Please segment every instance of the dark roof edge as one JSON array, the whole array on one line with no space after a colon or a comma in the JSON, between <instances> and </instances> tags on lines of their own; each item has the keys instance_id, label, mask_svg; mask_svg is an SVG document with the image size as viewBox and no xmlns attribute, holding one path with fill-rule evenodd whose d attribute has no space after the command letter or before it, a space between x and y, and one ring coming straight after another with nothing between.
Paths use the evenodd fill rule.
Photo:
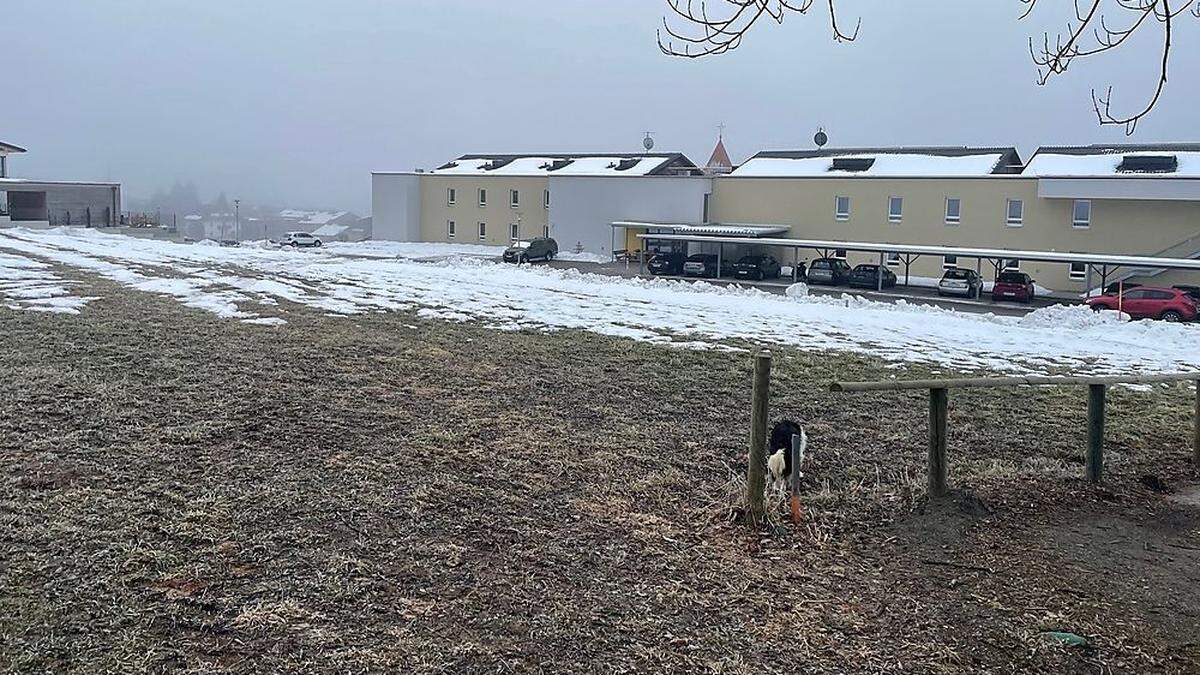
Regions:
<instances>
[{"instance_id":1,"label":"dark roof edge","mask_svg":"<svg viewBox=\"0 0 1200 675\"><path fill-rule=\"evenodd\" d=\"M0 141L0 150L10 153L24 153L28 151L25 148L4 142Z\"/></svg>"}]
</instances>

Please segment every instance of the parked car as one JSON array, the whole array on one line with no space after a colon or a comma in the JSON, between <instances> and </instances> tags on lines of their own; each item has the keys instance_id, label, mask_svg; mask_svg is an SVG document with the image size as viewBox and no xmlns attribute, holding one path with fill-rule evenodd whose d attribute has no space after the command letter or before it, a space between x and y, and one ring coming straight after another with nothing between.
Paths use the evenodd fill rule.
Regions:
<instances>
[{"instance_id":1,"label":"parked car","mask_svg":"<svg viewBox=\"0 0 1200 675\"><path fill-rule=\"evenodd\" d=\"M1034 281L1028 274L1015 271L1006 271L1000 273L993 286L992 301L1012 300L1030 304L1035 295L1035 288Z\"/></svg>"},{"instance_id":2,"label":"parked car","mask_svg":"<svg viewBox=\"0 0 1200 675\"><path fill-rule=\"evenodd\" d=\"M1126 291L1142 286L1143 284L1126 282L1113 282L1105 286L1102 293L1108 295L1116 295L1121 292L1122 287Z\"/></svg>"},{"instance_id":3,"label":"parked car","mask_svg":"<svg viewBox=\"0 0 1200 675\"><path fill-rule=\"evenodd\" d=\"M1184 291L1174 288L1165 288L1140 286L1124 293L1120 298L1117 294L1105 294L1088 300L1087 304L1095 311L1119 309L1134 318L1153 318L1174 322L1195 320L1197 316L1197 301Z\"/></svg>"},{"instance_id":4,"label":"parked car","mask_svg":"<svg viewBox=\"0 0 1200 675\"><path fill-rule=\"evenodd\" d=\"M658 253L653 256L647 264L649 272L654 275L682 275L685 257L683 253L677 252L669 253Z\"/></svg>"},{"instance_id":5,"label":"parked car","mask_svg":"<svg viewBox=\"0 0 1200 675\"><path fill-rule=\"evenodd\" d=\"M939 296L954 295L970 298L980 298L983 291L983 280L976 271L963 268L952 268L946 270L938 285L938 292Z\"/></svg>"},{"instance_id":6,"label":"parked car","mask_svg":"<svg viewBox=\"0 0 1200 675\"><path fill-rule=\"evenodd\" d=\"M553 238L545 237L540 237L527 241L518 241L504 251L502 258L504 262L513 263L527 263L535 261L550 262L558 253L558 244Z\"/></svg>"},{"instance_id":7,"label":"parked car","mask_svg":"<svg viewBox=\"0 0 1200 675\"><path fill-rule=\"evenodd\" d=\"M812 284L841 285L848 281L851 271L849 265L843 260L835 258L821 258L813 261L808 267L807 274L807 281Z\"/></svg>"},{"instance_id":8,"label":"parked car","mask_svg":"<svg viewBox=\"0 0 1200 675\"><path fill-rule=\"evenodd\" d=\"M1195 301L1200 303L1200 286L1190 285L1174 285L1173 288L1182 291Z\"/></svg>"},{"instance_id":9,"label":"parked car","mask_svg":"<svg viewBox=\"0 0 1200 675\"><path fill-rule=\"evenodd\" d=\"M322 240L312 234L307 232L288 232L281 245L297 247L318 247L322 246Z\"/></svg>"},{"instance_id":10,"label":"parked car","mask_svg":"<svg viewBox=\"0 0 1200 675\"><path fill-rule=\"evenodd\" d=\"M239 241L230 239L223 239L218 242L221 247L239 247L240 245Z\"/></svg>"},{"instance_id":11,"label":"parked car","mask_svg":"<svg viewBox=\"0 0 1200 675\"><path fill-rule=\"evenodd\" d=\"M732 265L726 257L720 260L721 272L718 276L718 254L698 253L688 257L683 266L684 276L714 278L721 276L729 276L732 272Z\"/></svg>"},{"instance_id":12,"label":"parked car","mask_svg":"<svg viewBox=\"0 0 1200 675\"><path fill-rule=\"evenodd\" d=\"M770 278L779 278L781 273L781 265L776 259L768 255L747 255L738 260L733 266L733 276L738 279L749 279L762 280Z\"/></svg>"},{"instance_id":13,"label":"parked car","mask_svg":"<svg viewBox=\"0 0 1200 675\"><path fill-rule=\"evenodd\" d=\"M876 289L879 281L880 269L879 264L860 264L853 268L848 280L849 285L853 287ZM897 276L885 266L882 270L882 287L891 288L897 284Z\"/></svg>"}]
</instances>

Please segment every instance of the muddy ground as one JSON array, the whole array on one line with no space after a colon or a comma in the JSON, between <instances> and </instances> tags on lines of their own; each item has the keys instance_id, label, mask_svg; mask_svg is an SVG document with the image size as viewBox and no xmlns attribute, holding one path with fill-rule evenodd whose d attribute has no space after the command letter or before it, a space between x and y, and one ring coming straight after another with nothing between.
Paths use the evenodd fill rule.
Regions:
<instances>
[{"instance_id":1,"label":"muddy ground","mask_svg":"<svg viewBox=\"0 0 1200 675\"><path fill-rule=\"evenodd\" d=\"M924 494L925 402L922 394L832 395L829 380L929 376L922 366L891 367L868 358L777 349L770 415L804 420L811 440L801 528L778 518L756 532L737 522L738 490L745 471L751 357L745 352L684 350L577 332L508 333L394 313L341 318L288 306L286 327L246 326L63 268L95 301L79 316L0 310L0 668L15 671L431 671L1015 672L1200 672L1200 508L1187 495L1200 478L1189 460L1192 390L1182 385L1111 393L1107 479L1098 489L1081 480L1085 401L1082 389L963 391L950 396L951 499L930 504ZM1086 637L1087 646L1064 646L1041 635L1061 630Z\"/></svg>"}]
</instances>

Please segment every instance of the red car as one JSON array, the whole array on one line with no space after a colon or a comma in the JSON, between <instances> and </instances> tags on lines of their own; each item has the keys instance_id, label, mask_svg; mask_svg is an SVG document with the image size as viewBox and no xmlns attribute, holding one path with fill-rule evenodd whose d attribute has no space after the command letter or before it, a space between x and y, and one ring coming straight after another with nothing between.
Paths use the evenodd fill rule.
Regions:
<instances>
[{"instance_id":1,"label":"red car","mask_svg":"<svg viewBox=\"0 0 1200 675\"><path fill-rule=\"evenodd\" d=\"M1011 300L1026 303L1031 302L1035 295L1034 282L1027 273L1013 271L1000 272L993 286L992 301Z\"/></svg>"},{"instance_id":2,"label":"red car","mask_svg":"<svg viewBox=\"0 0 1200 675\"><path fill-rule=\"evenodd\" d=\"M1134 318L1151 318L1174 322L1195 320L1198 312L1196 301L1185 292L1174 288L1166 288L1139 286L1125 292L1120 299L1117 294L1105 294L1088 300L1087 304L1095 311L1120 309Z\"/></svg>"}]
</instances>

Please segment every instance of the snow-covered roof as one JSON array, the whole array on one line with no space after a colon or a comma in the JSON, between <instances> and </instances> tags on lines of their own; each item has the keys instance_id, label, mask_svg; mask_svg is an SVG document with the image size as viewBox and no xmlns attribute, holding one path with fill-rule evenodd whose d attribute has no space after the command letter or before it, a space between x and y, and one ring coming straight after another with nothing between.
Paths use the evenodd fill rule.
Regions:
<instances>
[{"instance_id":1,"label":"snow-covered roof","mask_svg":"<svg viewBox=\"0 0 1200 675\"><path fill-rule=\"evenodd\" d=\"M659 174L673 168L695 168L692 162L680 153L647 153L561 154L549 153L522 155L465 155L429 172L438 175L486 175L536 177L543 176L641 176Z\"/></svg>"},{"instance_id":2,"label":"snow-covered roof","mask_svg":"<svg viewBox=\"0 0 1200 675\"><path fill-rule=\"evenodd\" d=\"M342 225L324 225L312 231L312 235L321 236L334 237L338 236L348 229L348 226Z\"/></svg>"},{"instance_id":3,"label":"snow-covered roof","mask_svg":"<svg viewBox=\"0 0 1200 675\"><path fill-rule=\"evenodd\" d=\"M278 212L278 217L282 219L297 221L297 224L303 225L320 226L325 225L347 215L347 211L336 211L332 212L320 211L306 211L290 209L286 209Z\"/></svg>"},{"instance_id":4,"label":"snow-covered roof","mask_svg":"<svg viewBox=\"0 0 1200 675\"><path fill-rule=\"evenodd\" d=\"M23 153L27 151L23 148L15 145L0 141L0 153L8 154L13 153Z\"/></svg>"},{"instance_id":5,"label":"snow-covered roof","mask_svg":"<svg viewBox=\"0 0 1200 675\"><path fill-rule=\"evenodd\" d=\"M787 232L789 227L781 225L768 225L733 223L670 223L646 221L616 221L611 224L613 227L667 230L675 234L688 235L743 237L764 237Z\"/></svg>"},{"instance_id":6,"label":"snow-covered roof","mask_svg":"<svg viewBox=\"0 0 1200 675\"><path fill-rule=\"evenodd\" d=\"M1031 176L1059 178L1140 177L1158 178L1169 177L1200 178L1200 144L1163 144L1159 145L1132 145L1057 147L1044 147L1039 149L1031 159L1024 173Z\"/></svg>"},{"instance_id":7,"label":"snow-covered roof","mask_svg":"<svg viewBox=\"0 0 1200 675\"><path fill-rule=\"evenodd\" d=\"M1020 168L1020 160L1015 148L984 148L950 147L898 148L865 148L806 151L769 151L759 153L733 171L732 177L967 177L1017 173Z\"/></svg>"}]
</instances>

